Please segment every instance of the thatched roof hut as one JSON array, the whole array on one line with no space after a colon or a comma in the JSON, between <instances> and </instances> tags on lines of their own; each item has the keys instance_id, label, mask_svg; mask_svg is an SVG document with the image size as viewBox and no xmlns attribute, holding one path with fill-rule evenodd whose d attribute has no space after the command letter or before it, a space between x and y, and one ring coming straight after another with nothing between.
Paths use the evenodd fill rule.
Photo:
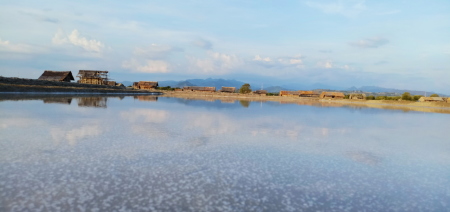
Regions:
<instances>
[{"instance_id":1,"label":"thatched roof hut","mask_svg":"<svg viewBox=\"0 0 450 212\"><path fill-rule=\"evenodd\" d=\"M362 99L362 100L366 99L366 95L363 93L353 93L349 95L349 99Z\"/></svg>"},{"instance_id":2,"label":"thatched roof hut","mask_svg":"<svg viewBox=\"0 0 450 212\"><path fill-rule=\"evenodd\" d=\"M107 85L108 78L107 73L108 75L108 71L88 70L79 70L77 77L81 79L78 80L78 83L89 84Z\"/></svg>"},{"instance_id":3,"label":"thatched roof hut","mask_svg":"<svg viewBox=\"0 0 450 212\"><path fill-rule=\"evenodd\" d=\"M323 92L320 94L320 98L335 99L342 99L346 96L341 92Z\"/></svg>"},{"instance_id":4,"label":"thatched roof hut","mask_svg":"<svg viewBox=\"0 0 450 212\"><path fill-rule=\"evenodd\" d=\"M137 82L134 82L133 84L133 88L138 89L156 89L159 85L157 81L141 81Z\"/></svg>"},{"instance_id":5,"label":"thatched roof hut","mask_svg":"<svg viewBox=\"0 0 450 212\"><path fill-rule=\"evenodd\" d=\"M441 97L420 97L418 101L421 102L444 102L444 99Z\"/></svg>"},{"instance_id":6,"label":"thatched roof hut","mask_svg":"<svg viewBox=\"0 0 450 212\"><path fill-rule=\"evenodd\" d=\"M45 70L43 74L37 79L39 80L58 81L66 82L70 82L72 80L74 80L74 78L71 71L55 71Z\"/></svg>"},{"instance_id":7,"label":"thatched roof hut","mask_svg":"<svg viewBox=\"0 0 450 212\"><path fill-rule=\"evenodd\" d=\"M190 91L207 92L215 92L216 90L216 88L214 87L208 87L192 86L187 86L183 87L183 90L186 91Z\"/></svg>"},{"instance_id":8,"label":"thatched roof hut","mask_svg":"<svg viewBox=\"0 0 450 212\"><path fill-rule=\"evenodd\" d=\"M300 92L299 96L302 97L319 97L319 93L317 93L313 91L300 91Z\"/></svg>"},{"instance_id":9,"label":"thatched roof hut","mask_svg":"<svg viewBox=\"0 0 450 212\"><path fill-rule=\"evenodd\" d=\"M236 89L235 87L222 87L220 91L221 92L235 93Z\"/></svg>"},{"instance_id":10,"label":"thatched roof hut","mask_svg":"<svg viewBox=\"0 0 450 212\"><path fill-rule=\"evenodd\" d=\"M279 96L300 96L300 91L280 91L279 94Z\"/></svg>"}]
</instances>

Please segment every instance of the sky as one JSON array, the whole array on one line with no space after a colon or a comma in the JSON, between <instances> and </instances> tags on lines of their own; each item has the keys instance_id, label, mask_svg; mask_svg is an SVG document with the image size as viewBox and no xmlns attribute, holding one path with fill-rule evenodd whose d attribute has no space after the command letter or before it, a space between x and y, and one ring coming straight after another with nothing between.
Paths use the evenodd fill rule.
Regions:
<instances>
[{"instance_id":1,"label":"sky","mask_svg":"<svg viewBox=\"0 0 450 212\"><path fill-rule=\"evenodd\" d=\"M107 0L89 1L18 1L0 0L0 75L8 77L38 78L44 70L65 71L70 70L75 75L81 70L107 70L111 79L118 81L207 79L212 78L234 79L246 82L277 85L290 84L319 84L349 88L353 86L378 86L390 88L433 91L450 94L450 0L421 1L353 0L304 1L300 0L262 0L256 1L218 0L124 1Z\"/></svg>"}]
</instances>

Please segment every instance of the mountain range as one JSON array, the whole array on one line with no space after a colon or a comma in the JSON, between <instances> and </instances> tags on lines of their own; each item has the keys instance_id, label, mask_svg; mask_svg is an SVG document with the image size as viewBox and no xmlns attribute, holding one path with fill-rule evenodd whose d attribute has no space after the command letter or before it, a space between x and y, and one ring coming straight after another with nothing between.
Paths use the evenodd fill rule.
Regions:
<instances>
[{"instance_id":1,"label":"mountain range","mask_svg":"<svg viewBox=\"0 0 450 212\"><path fill-rule=\"evenodd\" d=\"M266 90L270 93L277 93L281 90L331 90L353 92L382 93L386 95L400 95L404 93L404 92L408 92L412 95L424 95L428 96L436 92L428 91L407 90L401 89L387 88L375 86L363 86L358 88L354 86L347 88L327 85L318 83L309 85L305 84L291 83L292 84L276 85L266 85L264 88L262 84L261 87L252 86L252 90L257 90L262 89ZM190 79L179 81L170 80L166 81L158 81L160 87L164 87L169 86L173 88L177 87L181 88L185 86L201 86L216 87L217 90L221 89L221 87L235 87L238 89L247 82L240 81L233 79L218 79L209 78L205 79ZM120 82L127 86L133 85L131 81L124 81ZM436 93L441 96L448 96L448 95Z\"/></svg>"}]
</instances>

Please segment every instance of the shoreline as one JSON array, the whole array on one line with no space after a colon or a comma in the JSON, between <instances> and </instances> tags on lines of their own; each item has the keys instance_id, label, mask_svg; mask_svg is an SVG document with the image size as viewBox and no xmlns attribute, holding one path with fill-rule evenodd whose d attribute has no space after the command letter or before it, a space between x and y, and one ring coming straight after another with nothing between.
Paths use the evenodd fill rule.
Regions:
<instances>
[{"instance_id":1,"label":"shoreline","mask_svg":"<svg viewBox=\"0 0 450 212\"><path fill-rule=\"evenodd\" d=\"M152 95L164 97L171 97L198 100L214 100L237 101L250 101L264 102L268 101L277 102L281 104L292 104L322 106L340 106L365 107L385 109L398 109L406 111L420 111L427 112L450 113L450 103L444 102L422 102L406 101L384 100L363 100L341 99L320 99L316 97L291 97L269 96L254 94L225 93L217 92L170 91L162 90L138 90L115 86L99 85L83 84L67 82L59 82L30 79L16 78L0 77L0 95L30 96L49 95L116 95Z\"/></svg>"},{"instance_id":2,"label":"shoreline","mask_svg":"<svg viewBox=\"0 0 450 212\"><path fill-rule=\"evenodd\" d=\"M204 93L194 92L164 91L162 97L177 98L196 100L204 100L209 101L218 100L226 102L238 101L257 102L277 102L281 104L293 104L314 106L323 107L337 107L366 108L388 109L393 110L401 110L405 112L411 111L439 113L450 114L450 103L442 102L420 102L406 101L384 100L359 100L341 99L337 100L331 99L324 99L305 97L291 97L269 96L265 96L241 94Z\"/></svg>"}]
</instances>

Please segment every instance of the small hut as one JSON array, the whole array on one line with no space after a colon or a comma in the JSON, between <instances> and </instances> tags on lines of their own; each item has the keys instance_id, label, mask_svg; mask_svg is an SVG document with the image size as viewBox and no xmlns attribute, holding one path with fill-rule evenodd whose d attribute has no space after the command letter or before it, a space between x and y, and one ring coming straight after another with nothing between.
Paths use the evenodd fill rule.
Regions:
<instances>
[{"instance_id":1,"label":"small hut","mask_svg":"<svg viewBox=\"0 0 450 212\"><path fill-rule=\"evenodd\" d=\"M342 99L346 96L341 92L323 92L320 94L320 98L325 99Z\"/></svg>"},{"instance_id":2,"label":"small hut","mask_svg":"<svg viewBox=\"0 0 450 212\"><path fill-rule=\"evenodd\" d=\"M300 95L300 91L280 91L279 94L279 96L296 97L299 97Z\"/></svg>"},{"instance_id":3,"label":"small hut","mask_svg":"<svg viewBox=\"0 0 450 212\"><path fill-rule=\"evenodd\" d=\"M106 85L108 81L108 75L107 77L108 71L88 70L79 70L77 77L81 79L78 80L78 83L87 84L93 84L102 85Z\"/></svg>"},{"instance_id":4,"label":"small hut","mask_svg":"<svg viewBox=\"0 0 450 212\"><path fill-rule=\"evenodd\" d=\"M421 102L444 102L444 99L441 97L420 97L418 101Z\"/></svg>"},{"instance_id":5,"label":"small hut","mask_svg":"<svg viewBox=\"0 0 450 212\"><path fill-rule=\"evenodd\" d=\"M184 89L182 90L187 91L204 92L215 92L216 90L216 88L214 87L208 87L192 86L186 86L182 88Z\"/></svg>"},{"instance_id":6,"label":"small hut","mask_svg":"<svg viewBox=\"0 0 450 212\"><path fill-rule=\"evenodd\" d=\"M267 95L267 91L265 90L257 90L252 93L258 95L262 96L266 96Z\"/></svg>"},{"instance_id":7,"label":"small hut","mask_svg":"<svg viewBox=\"0 0 450 212\"><path fill-rule=\"evenodd\" d=\"M222 87L220 91L220 92L235 93L236 89L235 87Z\"/></svg>"},{"instance_id":8,"label":"small hut","mask_svg":"<svg viewBox=\"0 0 450 212\"><path fill-rule=\"evenodd\" d=\"M363 93L353 93L349 95L349 99L357 99L364 100L366 99L366 95Z\"/></svg>"},{"instance_id":9,"label":"small hut","mask_svg":"<svg viewBox=\"0 0 450 212\"><path fill-rule=\"evenodd\" d=\"M302 97L319 97L319 94L313 91L300 91L300 92L299 96Z\"/></svg>"},{"instance_id":10,"label":"small hut","mask_svg":"<svg viewBox=\"0 0 450 212\"><path fill-rule=\"evenodd\" d=\"M57 81L65 82L69 82L72 80L74 80L74 78L71 71L55 71L45 70L43 74L38 78L38 80Z\"/></svg>"},{"instance_id":11,"label":"small hut","mask_svg":"<svg viewBox=\"0 0 450 212\"><path fill-rule=\"evenodd\" d=\"M133 84L133 88L138 89L144 89L148 90L151 89L155 89L159 86L157 81L140 81L138 82L134 82Z\"/></svg>"}]
</instances>

